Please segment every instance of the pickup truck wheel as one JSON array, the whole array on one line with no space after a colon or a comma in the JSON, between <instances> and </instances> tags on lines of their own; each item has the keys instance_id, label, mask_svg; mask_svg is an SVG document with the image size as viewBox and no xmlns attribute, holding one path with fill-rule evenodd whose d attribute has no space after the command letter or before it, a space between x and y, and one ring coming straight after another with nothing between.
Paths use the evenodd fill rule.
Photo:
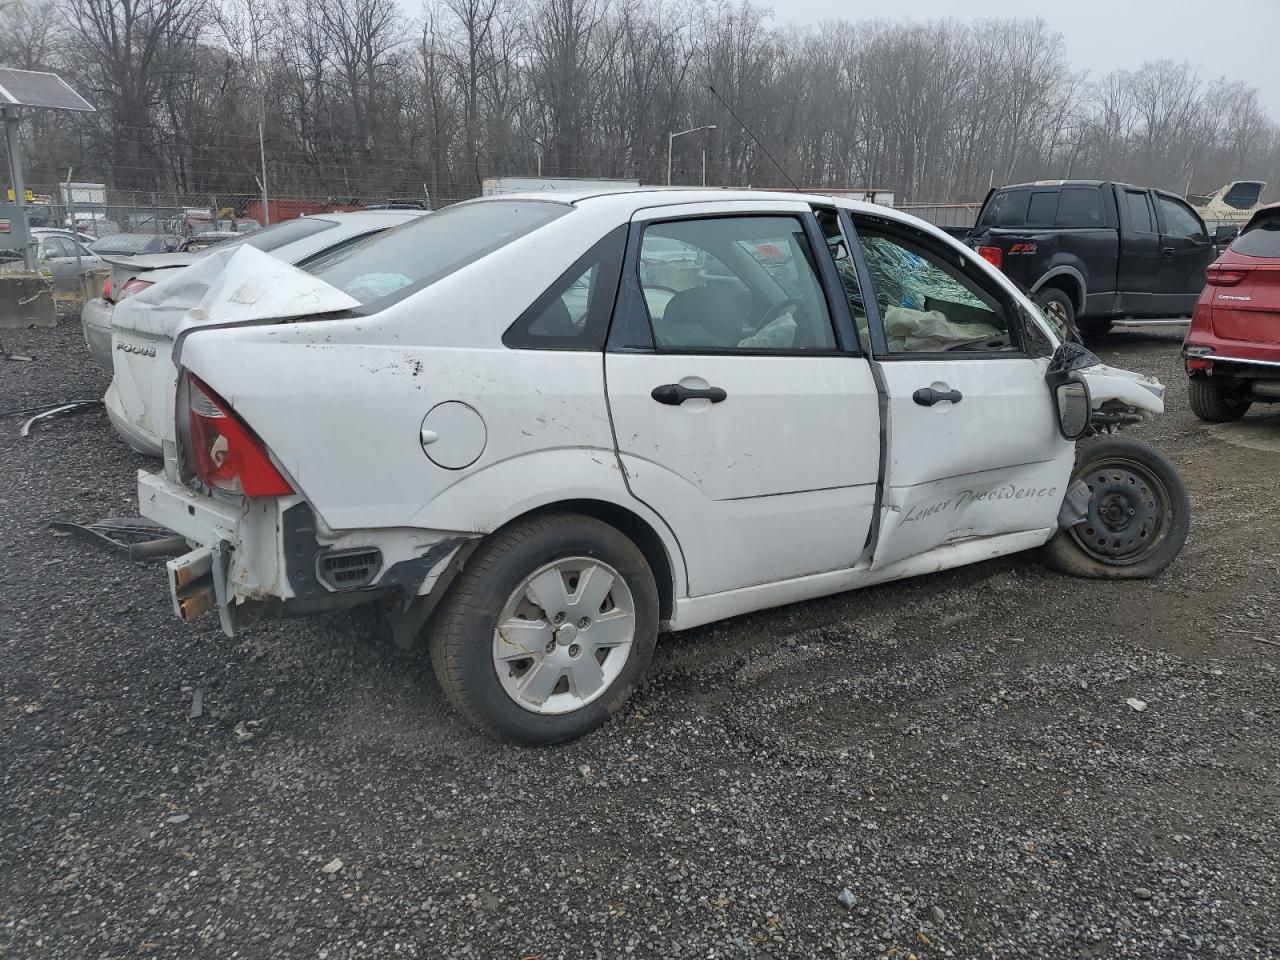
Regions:
<instances>
[{"instance_id":1,"label":"pickup truck wheel","mask_svg":"<svg viewBox=\"0 0 1280 960\"><path fill-rule=\"evenodd\" d=\"M1077 328L1082 334L1095 335L1102 335L1107 333L1111 330L1113 323L1112 319L1108 318L1098 318L1081 318L1076 321Z\"/></svg>"},{"instance_id":2,"label":"pickup truck wheel","mask_svg":"<svg viewBox=\"0 0 1280 960\"><path fill-rule=\"evenodd\" d=\"M1065 327L1069 334L1079 340L1079 332L1076 325L1074 304L1069 294L1062 290L1054 287L1048 287L1040 290L1037 295L1045 302L1047 312Z\"/></svg>"},{"instance_id":3,"label":"pickup truck wheel","mask_svg":"<svg viewBox=\"0 0 1280 960\"><path fill-rule=\"evenodd\" d=\"M1189 379L1188 386L1190 407L1195 415L1203 421L1214 423L1223 423L1238 420L1247 412L1252 401L1238 397L1225 382L1204 377L1194 377Z\"/></svg>"},{"instance_id":4,"label":"pickup truck wheel","mask_svg":"<svg viewBox=\"0 0 1280 960\"><path fill-rule=\"evenodd\" d=\"M1189 503L1185 488L1174 466L1162 455L1146 444L1131 440L1110 438L1079 445L1072 483L1082 479L1091 491L1086 520L1059 532L1043 548L1044 561L1053 568L1076 576L1104 579L1138 579L1156 576L1181 552L1189 528Z\"/></svg>"},{"instance_id":5,"label":"pickup truck wheel","mask_svg":"<svg viewBox=\"0 0 1280 960\"><path fill-rule=\"evenodd\" d=\"M529 745L549 744L578 737L598 727L624 705L648 665L656 642L660 604L654 578L640 550L618 530L591 517L562 513L533 517L500 531L481 546L450 589L430 645L435 674L449 701L474 724L498 738Z\"/></svg>"}]
</instances>

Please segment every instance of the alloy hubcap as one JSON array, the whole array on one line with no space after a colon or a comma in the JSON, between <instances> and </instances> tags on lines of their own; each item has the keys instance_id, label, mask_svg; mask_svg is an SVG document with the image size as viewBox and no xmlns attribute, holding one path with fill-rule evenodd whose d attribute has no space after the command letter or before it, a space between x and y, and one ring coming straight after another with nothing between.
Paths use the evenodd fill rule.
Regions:
<instances>
[{"instance_id":1,"label":"alloy hubcap","mask_svg":"<svg viewBox=\"0 0 1280 960\"><path fill-rule=\"evenodd\" d=\"M1088 554L1106 563L1121 565L1136 563L1148 556L1159 546L1169 526L1169 498L1163 484L1139 464L1119 460L1096 465L1083 478L1091 492L1086 520L1070 528L1071 534Z\"/></svg>"},{"instance_id":2,"label":"alloy hubcap","mask_svg":"<svg viewBox=\"0 0 1280 960\"><path fill-rule=\"evenodd\" d=\"M598 559L578 557L557 561L535 571L520 584L505 603L494 632L493 659L496 673L506 694L521 707L537 714L561 714L582 708L605 693L625 667L635 633L635 610L632 594L618 571Z\"/></svg>"}]
</instances>

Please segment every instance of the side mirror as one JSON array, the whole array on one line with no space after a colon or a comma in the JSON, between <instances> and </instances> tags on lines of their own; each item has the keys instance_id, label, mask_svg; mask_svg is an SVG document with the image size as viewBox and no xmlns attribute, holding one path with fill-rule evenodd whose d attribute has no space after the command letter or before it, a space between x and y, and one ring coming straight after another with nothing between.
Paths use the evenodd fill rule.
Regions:
<instances>
[{"instance_id":1,"label":"side mirror","mask_svg":"<svg viewBox=\"0 0 1280 960\"><path fill-rule=\"evenodd\" d=\"M1078 371L1102 362L1093 353L1080 344L1068 341L1061 344L1053 354L1046 373L1046 381L1052 393L1060 433L1065 439L1074 441L1082 437L1089 427L1092 417L1092 402L1087 383L1079 376Z\"/></svg>"},{"instance_id":2,"label":"side mirror","mask_svg":"<svg viewBox=\"0 0 1280 960\"><path fill-rule=\"evenodd\" d=\"M1091 397L1086 383L1081 380L1070 380L1055 386L1054 397L1058 420L1059 429L1063 437L1068 440L1078 440L1089 427L1091 416Z\"/></svg>"},{"instance_id":3,"label":"side mirror","mask_svg":"<svg viewBox=\"0 0 1280 960\"><path fill-rule=\"evenodd\" d=\"M1213 236L1213 242L1217 245L1224 245L1233 241L1239 234L1239 229L1238 225L1221 224L1215 228Z\"/></svg>"}]
</instances>

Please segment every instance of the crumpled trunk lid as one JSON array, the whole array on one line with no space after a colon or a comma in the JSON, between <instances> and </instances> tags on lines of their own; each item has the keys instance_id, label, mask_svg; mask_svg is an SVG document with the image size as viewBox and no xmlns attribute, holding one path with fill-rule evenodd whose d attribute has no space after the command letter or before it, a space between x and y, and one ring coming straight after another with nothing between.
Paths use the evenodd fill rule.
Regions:
<instances>
[{"instance_id":1,"label":"crumpled trunk lid","mask_svg":"<svg viewBox=\"0 0 1280 960\"><path fill-rule=\"evenodd\" d=\"M168 273L157 284L117 304L113 316L113 397L109 398L117 414L146 437L154 438L156 447L174 439L173 396L177 385L174 346L186 334L202 326L220 327L266 322L345 311L359 305L358 301L319 279L248 245L204 256L185 269Z\"/></svg>"}]
</instances>

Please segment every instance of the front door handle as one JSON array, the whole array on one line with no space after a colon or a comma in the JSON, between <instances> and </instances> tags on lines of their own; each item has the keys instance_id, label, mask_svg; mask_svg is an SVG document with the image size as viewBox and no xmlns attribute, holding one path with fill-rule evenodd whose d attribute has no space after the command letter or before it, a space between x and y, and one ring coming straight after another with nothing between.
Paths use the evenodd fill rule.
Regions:
<instances>
[{"instance_id":1,"label":"front door handle","mask_svg":"<svg viewBox=\"0 0 1280 960\"><path fill-rule=\"evenodd\" d=\"M932 406L941 401L948 401L954 404L959 403L962 399L962 393L957 390L936 390L931 387L917 389L913 395L913 399L916 404L923 406Z\"/></svg>"},{"instance_id":2,"label":"front door handle","mask_svg":"<svg viewBox=\"0 0 1280 960\"><path fill-rule=\"evenodd\" d=\"M651 392L652 398L660 403L678 406L691 399L706 399L714 403L723 402L728 396L724 389L717 387L710 387L703 389L690 388L679 384L665 384L655 387Z\"/></svg>"},{"instance_id":3,"label":"front door handle","mask_svg":"<svg viewBox=\"0 0 1280 960\"><path fill-rule=\"evenodd\" d=\"M1163 247L1161 252L1163 257L1167 259L1173 259L1176 254L1176 249L1173 247Z\"/></svg>"}]
</instances>

